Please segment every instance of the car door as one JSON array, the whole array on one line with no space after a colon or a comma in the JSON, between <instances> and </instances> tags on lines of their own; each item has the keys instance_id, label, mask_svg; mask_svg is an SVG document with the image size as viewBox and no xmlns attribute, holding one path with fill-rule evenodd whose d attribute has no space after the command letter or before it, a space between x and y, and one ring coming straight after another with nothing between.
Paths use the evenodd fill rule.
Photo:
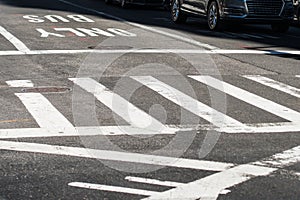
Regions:
<instances>
[{"instance_id":1,"label":"car door","mask_svg":"<svg viewBox=\"0 0 300 200\"><path fill-rule=\"evenodd\" d=\"M201 15L205 14L205 0L182 0L185 2L182 4L182 8L183 8L192 12L196 14L201 14Z\"/></svg>"}]
</instances>

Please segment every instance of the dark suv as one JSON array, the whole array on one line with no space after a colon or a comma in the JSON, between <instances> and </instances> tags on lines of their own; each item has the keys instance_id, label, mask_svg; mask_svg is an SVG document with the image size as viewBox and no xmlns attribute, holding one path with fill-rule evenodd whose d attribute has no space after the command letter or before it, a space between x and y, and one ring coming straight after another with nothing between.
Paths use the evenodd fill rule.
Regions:
<instances>
[{"instance_id":1,"label":"dark suv","mask_svg":"<svg viewBox=\"0 0 300 200\"><path fill-rule=\"evenodd\" d=\"M185 22L188 16L206 17L209 29L214 30L223 28L226 22L234 21L235 22L251 23L270 24L272 25L272 29L277 32L285 32L289 29L289 25L293 18L294 11L293 4L293 0L171 0L171 10L172 20L176 23Z\"/></svg>"}]
</instances>

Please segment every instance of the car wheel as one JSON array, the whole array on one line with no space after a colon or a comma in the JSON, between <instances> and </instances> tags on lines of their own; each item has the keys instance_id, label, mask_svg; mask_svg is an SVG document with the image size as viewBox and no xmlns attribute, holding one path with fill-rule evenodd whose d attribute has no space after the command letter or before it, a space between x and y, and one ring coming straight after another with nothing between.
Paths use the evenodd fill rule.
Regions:
<instances>
[{"instance_id":1,"label":"car wheel","mask_svg":"<svg viewBox=\"0 0 300 200\"><path fill-rule=\"evenodd\" d=\"M209 5L207 13L207 20L208 26L210 30L221 30L223 28L222 23L220 19L219 7L218 6L217 2L213 0Z\"/></svg>"},{"instance_id":2,"label":"car wheel","mask_svg":"<svg viewBox=\"0 0 300 200\"><path fill-rule=\"evenodd\" d=\"M280 23L272 24L271 27L274 32L279 33L284 33L288 31L289 29L289 25L290 27L289 23L285 22L287 23Z\"/></svg>"},{"instance_id":3,"label":"car wheel","mask_svg":"<svg viewBox=\"0 0 300 200\"><path fill-rule=\"evenodd\" d=\"M182 23L186 22L187 18L187 17L183 12L182 14L180 0L174 0L172 1L171 10L171 17L173 22L178 23Z\"/></svg>"}]
</instances>

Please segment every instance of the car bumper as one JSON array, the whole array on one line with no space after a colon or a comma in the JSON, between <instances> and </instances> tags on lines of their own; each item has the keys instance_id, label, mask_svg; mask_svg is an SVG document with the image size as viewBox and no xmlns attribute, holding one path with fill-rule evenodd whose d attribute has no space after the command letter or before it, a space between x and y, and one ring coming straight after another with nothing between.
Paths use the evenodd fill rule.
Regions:
<instances>
[{"instance_id":1,"label":"car bumper","mask_svg":"<svg viewBox=\"0 0 300 200\"><path fill-rule=\"evenodd\" d=\"M268 10L265 10L269 12L263 13L254 13L251 9L249 5L247 4L247 0L239 5L235 3L234 5L229 3L222 6L220 11L221 15L220 16L222 20L233 21L240 21L246 23L268 23L284 21L292 21L293 19L293 15L294 11L293 4L290 2L282 2L282 7L278 10L276 14L272 13Z\"/></svg>"}]
</instances>

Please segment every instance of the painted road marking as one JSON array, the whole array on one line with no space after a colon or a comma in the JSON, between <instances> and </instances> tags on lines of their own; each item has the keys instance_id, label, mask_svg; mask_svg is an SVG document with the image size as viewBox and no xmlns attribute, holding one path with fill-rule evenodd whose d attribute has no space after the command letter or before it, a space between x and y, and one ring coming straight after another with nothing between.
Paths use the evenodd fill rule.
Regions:
<instances>
[{"instance_id":1,"label":"painted road marking","mask_svg":"<svg viewBox=\"0 0 300 200\"><path fill-rule=\"evenodd\" d=\"M194 169L212 171L223 171L235 165L229 163L225 163L213 161L199 160L172 157L152 155L148 154L144 154L124 152L101 150L87 148L73 147L43 144L20 142L4 141L0 141L0 149L6 150L37 153L41 153L54 155L71 156L85 158L125 162L145 164L179 168Z\"/></svg>"},{"instance_id":2,"label":"painted road marking","mask_svg":"<svg viewBox=\"0 0 300 200\"><path fill-rule=\"evenodd\" d=\"M79 86L88 92L92 94L102 103L110 109L115 113L121 117L131 125L140 128L144 128L147 133L147 131L154 132L159 132L163 131L166 127L160 122L151 116L147 113L141 110L125 99L117 94L107 89L105 86L90 78L72 78L74 79L69 79Z\"/></svg>"},{"instance_id":3,"label":"painted road marking","mask_svg":"<svg viewBox=\"0 0 300 200\"><path fill-rule=\"evenodd\" d=\"M177 187L183 184L183 183L174 182L170 181L164 181L153 179L146 178L140 177L127 176L126 178L125 176L125 180L127 180L131 182L142 183L154 185L156 185L170 187Z\"/></svg>"},{"instance_id":4,"label":"painted road marking","mask_svg":"<svg viewBox=\"0 0 300 200\"><path fill-rule=\"evenodd\" d=\"M276 169L272 168L257 166L249 164L243 164L245 165L240 165L232 168L206 177L177 187L157 194L155 194L146 199L150 200L153 199L167 199L171 197L175 197L179 199L208 199L212 200L217 199L221 191L225 189L249 180L254 177L261 176L266 176L275 171Z\"/></svg>"},{"instance_id":5,"label":"painted road marking","mask_svg":"<svg viewBox=\"0 0 300 200\"><path fill-rule=\"evenodd\" d=\"M300 55L300 51L286 50L228 50L224 49L214 50L206 50L184 49L145 49L111 50L106 50L86 49L79 50L31 50L27 52L17 51L0 51L0 56L27 55L43 55L66 54L83 54L87 53L108 54L133 53L140 54L154 54L158 53L165 54L173 53L182 54L225 54L223 55L230 54L241 54L264 55ZM66 36L57 33L57 37L64 37ZM48 34L50 33L41 32L43 34Z\"/></svg>"},{"instance_id":6,"label":"painted road marking","mask_svg":"<svg viewBox=\"0 0 300 200\"><path fill-rule=\"evenodd\" d=\"M28 22L35 23L42 23L47 21L45 20L46 18L49 22L56 23L60 22L69 23L71 19L72 20L75 22L86 23L91 23L95 22L95 21L89 18L82 15L68 15L65 17L58 15L46 15L42 17L35 15L24 15L23 18L28 20Z\"/></svg>"},{"instance_id":7,"label":"painted road marking","mask_svg":"<svg viewBox=\"0 0 300 200\"><path fill-rule=\"evenodd\" d=\"M10 81L6 81L6 84L11 87L34 87L34 85L31 80L8 80Z\"/></svg>"},{"instance_id":8,"label":"painted road marking","mask_svg":"<svg viewBox=\"0 0 300 200\"><path fill-rule=\"evenodd\" d=\"M217 49L219 48L208 44L207 44L188 38L184 37L181 35L174 34L148 26L147 26L137 23L127 21L124 19L102 12L89 8L67 1L63 0L57 0L59 1L66 4L85 10L95 13L99 15L114 19L115 20L128 24L132 26L156 33L175 39L197 46L202 47L208 49Z\"/></svg>"},{"instance_id":9,"label":"painted road marking","mask_svg":"<svg viewBox=\"0 0 300 200\"><path fill-rule=\"evenodd\" d=\"M293 165L298 162L300 162L300 146L298 146L293 148L264 159L260 161L254 162L247 164L243 164L206 177L187 184L181 185L173 189L157 194L145 199L162 199L170 197L175 197L179 199L183 198L184 199L211 199L209 200L217 199L221 191L225 189L241 183L251 179L258 176L266 176L279 169L285 167Z\"/></svg>"},{"instance_id":10,"label":"painted road marking","mask_svg":"<svg viewBox=\"0 0 300 200\"><path fill-rule=\"evenodd\" d=\"M41 128L30 128L4 129L0 129L0 139L7 139L28 138L51 137L57 137L80 136L99 136L101 135L106 136L129 135L143 135L150 134L148 135L161 134L176 134L179 130L182 131L195 130L191 128L181 128L174 126L168 126L161 132L146 131L143 129L131 126L95 126L93 127L64 127L63 130L59 129Z\"/></svg>"},{"instance_id":11,"label":"painted road marking","mask_svg":"<svg viewBox=\"0 0 300 200\"><path fill-rule=\"evenodd\" d=\"M9 139L28 138L51 137L57 137L80 136L101 136L99 135L107 136L130 135L143 135L150 134L148 135L161 134L175 134L179 131L194 131L192 130L201 131L221 131L225 133L233 133L237 134L250 133L275 133L300 132L300 125L281 124L272 123L264 123L262 124L245 124L250 128L244 130L236 129L236 130L231 127L227 130L225 127L221 130L218 128L204 124L202 125L193 125L185 127L181 127L176 125L166 125L167 129L164 129L163 133L159 132L153 132L145 131L145 129L142 129L131 126L106 126L84 127L65 128L61 130L42 128L24 128L4 129L0 129L0 139Z\"/></svg>"},{"instance_id":12,"label":"painted road marking","mask_svg":"<svg viewBox=\"0 0 300 200\"><path fill-rule=\"evenodd\" d=\"M264 85L272 88L283 92L296 97L299 98L300 98L300 89L297 88L286 84L284 83L279 82L269 78L258 75L244 75L243 77L254 81Z\"/></svg>"},{"instance_id":13,"label":"painted road marking","mask_svg":"<svg viewBox=\"0 0 300 200\"><path fill-rule=\"evenodd\" d=\"M265 159L259 160L261 161L254 162L255 165L272 167L275 168L282 168L290 166L300 162L300 146L297 146L293 148L274 155Z\"/></svg>"},{"instance_id":14,"label":"painted road marking","mask_svg":"<svg viewBox=\"0 0 300 200\"><path fill-rule=\"evenodd\" d=\"M254 94L225 82L209 76L188 76L195 80L199 82L209 86L226 93L227 94L254 106L285 119L290 121L296 124L300 122L300 113L281 105L269 100Z\"/></svg>"},{"instance_id":15,"label":"painted road marking","mask_svg":"<svg viewBox=\"0 0 300 200\"><path fill-rule=\"evenodd\" d=\"M106 191L123 193L139 195L146 196L152 196L158 194L158 192L146 190L137 189L122 187L105 185L97 184L86 183L80 182L73 182L68 184L69 186L83 188L97 190Z\"/></svg>"},{"instance_id":16,"label":"painted road marking","mask_svg":"<svg viewBox=\"0 0 300 200\"><path fill-rule=\"evenodd\" d=\"M27 109L34 118L41 128L54 129L60 129L73 128L73 126L56 108L42 95L38 93L16 93L16 95L22 102Z\"/></svg>"},{"instance_id":17,"label":"painted road marking","mask_svg":"<svg viewBox=\"0 0 300 200\"><path fill-rule=\"evenodd\" d=\"M0 28L0 34L4 37L14 46L15 46L18 51L25 53L30 51L30 50L26 45L13 35L4 28L1 25Z\"/></svg>"},{"instance_id":18,"label":"painted road marking","mask_svg":"<svg viewBox=\"0 0 300 200\"><path fill-rule=\"evenodd\" d=\"M150 76L135 76L131 78L139 82L154 91L161 95L167 99L189 111L211 123L220 128L224 127L234 127L245 128L244 124L218 111L200 102L189 96L170 86Z\"/></svg>"},{"instance_id":19,"label":"painted road marking","mask_svg":"<svg viewBox=\"0 0 300 200\"><path fill-rule=\"evenodd\" d=\"M172 198L181 199L203 199L216 200L220 194L226 194L231 191L226 189L242 183L259 176L267 176L276 171L295 164L295 163L300 162L300 146L298 146L293 148L258 161L232 167L222 171L188 183L182 183L158 180L139 177L126 177L125 179L129 181L169 187L173 187L173 189L161 192L154 192L153 194L141 194L150 197L144 199L168 199ZM95 184L93 188L89 188L89 183L74 182L69 184L69 186L80 187L105 191L110 191L124 193L128 193L128 191L132 191L133 188L126 188L122 187L101 185ZM131 193L140 195L141 193L135 192ZM84 184L88 185L83 186Z\"/></svg>"},{"instance_id":20,"label":"painted road marking","mask_svg":"<svg viewBox=\"0 0 300 200\"><path fill-rule=\"evenodd\" d=\"M40 33L40 37L44 38L48 38L49 36L60 37L60 38L65 37L69 35L81 37L88 37L86 36L95 37L101 36L110 37L120 36L125 37L136 37L137 35L128 31L122 29L114 28L108 28L107 30L103 30L98 28L72 28L53 28L54 31L61 32L66 32L66 34L61 34L50 32L40 28L35 29Z\"/></svg>"}]
</instances>

